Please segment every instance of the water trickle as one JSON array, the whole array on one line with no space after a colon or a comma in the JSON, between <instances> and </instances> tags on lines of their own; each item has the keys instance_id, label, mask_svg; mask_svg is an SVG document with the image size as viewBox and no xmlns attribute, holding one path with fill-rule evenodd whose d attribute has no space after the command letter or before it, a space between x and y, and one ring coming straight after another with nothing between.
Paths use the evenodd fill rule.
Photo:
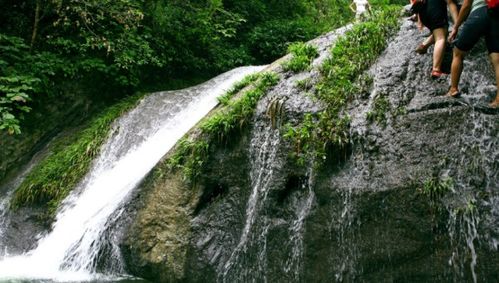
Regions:
<instances>
[{"instance_id":1,"label":"water trickle","mask_svg":"<svg viewBox=\"0 0 499 283\"><path fill-rule=\"evenodd\" d=\"M156 164L175 144L178 140L217 104L217 97L223 94L236 82L240 80L246 75L262 70L263 67L245 67L236 69L221 75L199 86L180 91L174 91L155 93L142 100L136 108L122 117L115 123L109 140L103 148L100 155L82 184L66 199L57 215L52 231L40 241L35 249L19 256L4 258L0 263L0 279L28 279L64 281L106 280L122 273L124 267L120 266L118 249L111 239L103 239L104 232L119 218L123 211L123 204L129 194ZM112 270L106 270L104 275L96 273L100 250L109 245L113 257L118 258Z\"/></svg>"},{"instance_id":2,"label":"water trickle","mask_svg":"<svg viewBox=\"0 0 499 283\"><path fill-rule=\"evenodd\" d=\"M497 221L497 215L493 212L497 210L493 200L498 197L496 191L499 186L499 172L497 165L497 161L499 157L499 143L492 130L497 128L488 124L493 123L499 126L498 122L491 119L485 115L472 109L469 119L469 123L463 127L463 133L455 145L462 149L460 159L455 162L455 173L450 172L454 182L454 191L448 204L449 219L448 226L449 237L453 251L448 263L453 271L454 280L461 281L468 277L467 273L471 274L471 278L475 283L479 280L476 268L479 260L475 245L488 240L492 246L496 238L485 239L479 235L479 230L482 219L479 211L490 221ZM484 199L482 195L490 195L490 200Z\"/></svg>"},{"instance_id":3,"label":"water trickle","mask_svg":"<svg viewBox=\"0 0 499 283\"><path fill-rule=\"evenodd\" d=\"M334 266L335 278L334 278L336 282L355 281L355 277L357 266L356 267L357 257L357 251L355 245L356 236L354 228L355 214L355 209L353 199L353 191L351 187L348 190L341 193L342 200L340 213L338 217L334 218L335 222L333 225L336 234L331 236L336 237L337 244L332 252L339 255L342 260L339 265Z\"/></svg>"},{"instance_id":4,"label":"water trickle","mask_svg":"<svg viewBox=\"0 0 499 283\"><path fill-rule=\"evenodd\" d=\"M254 135L252 139L250 152L252 163L251 175L252 183L252 191L247 204L245 224L238 243L236 247L223 267L221 274L221 280L224 282L230 282L252 280L261 280L266 281L265 274L267 270L266 266L267 244L266 240L269 227L269 219L262 213L264 209L265 204L270 188L270 184L277 168L275 168L277 164L276 160L281 138L279 130L274 129L270 126L262 125L256 125L262 128L253 131ZM256 254L258 260L251 260L249 253ZM256 264L256 268L250 266ZM251 249L257 249L253 252ZM257 219L259 223L256 225Z\"/></svg>"},{"instance_id":5,"label":"water trickle","mask_svg":"<svg viewBox=\"0 0 499 283\"><path fill-rule=\"evenodd\" d=\"M297 206L298 208L297 218L292 221L289 231L291 237L290 242L292 246L290 259L288 260L284 269L287 274L291 273L293 280L300 281L300 275L303 274L304 256L304 244L305 222L306 218L310 213L316 198L315 193L313 189L315 184L315 175L316 173L313 165L309 165L307 174L308 178L307 183L304 183L302 189L306 191L306 196L301 203ZM310 164L314 164L313 160Z\"/></svg>"},{"instance_id":6,"label":"water trickle","mask_svg":"<svg viewBox=\"0 0 499 283\"><path fill-rule=\"evenodd\" d=\"M8 216L8 205L11 198L12 193L9 193L0 200L0 243L2 243L3 236L5 231L9 225L10 221L8 220L10 220ZM4 246L0 251L0 258L1 258L6 254L8 254L7 246Z\"/></svg>"},{"instance_id":7,"label":"water trickle","mask_svg":"<svg viewBox=\"0 0 499 283\"><path fill-rule=\"evenodd\" d=\"M455 210L451 212L449 220L449 234L453 250L451 258L449 260L449 264L454 270L453 276L455 281L459 281L465 278L465 272L469 269L471 273L473 282L477 282L476 266L477 264L477 255L475 245L478 240L478 226L480 221L475 207L471 205L472 201L470 201L470 205L462 210ZM469 266L467 263L469 260Z\"/></svg>"}]
</instances>

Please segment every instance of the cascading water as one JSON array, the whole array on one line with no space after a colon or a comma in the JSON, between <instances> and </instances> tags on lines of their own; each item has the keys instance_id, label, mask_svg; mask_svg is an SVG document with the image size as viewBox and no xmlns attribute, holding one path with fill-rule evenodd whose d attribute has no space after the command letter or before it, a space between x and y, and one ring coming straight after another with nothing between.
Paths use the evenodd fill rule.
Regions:
<instances>
[{"instance_id":1,"label":"cascading water","mask_svg":"<svg viewBox=\"0 0 499 283\"><path fill-rule=\"evenodd\" d=\"M297 281L300 281L300 276L303 272L304 240L305 220L312 209L316 197L313 188L315 181L315 171L313 165L310 165L307 172L308 178L307 182L303 184L303 189L306 190L306 196L303 202L298 205L299 210L297 214L298 218L293 221L290 228L292 251L291 257L287 263L285 269L286 273L292 273L292 278Z\"/></svg>"},{"instance_id":2,"label":"cascading water","mask_svg":"<svg viewBox=\"0 0 499 283\"><path fill-rule=\"evenodd\" d=\"M178 140L217 104L217 98L229 89L233 84L249 74L257 72L265 68L261 66L239 68L219 76L202 85L184 90L155 93L142 100L136 108L117 121L107 143L85 179L64 202L58 214L51 232L39 241L38 245L34 250L19 256L4 258L0 263L0 279L37 279L60 281L104 280L111 278L96 273L99 252L106 242L102 235L113 221L119 217L123 203L129 194L156 164L175 144ZM113 275L122 271L118 268L107 272Z\"/></svg>"},{"instance_id":3,"label":"cascading water","mask_svg":"<svg viewBox=\"0 0 499 283\"><path fill-rule=\"evenodd\" d=\"M355 239L355 232L354 228L355 220L355 208L353 198L353 192L351 188L346 191L341 193L342 197L341 211L337 217L332 216L336 223L333 223L336 233L331 233L331 236L336 237L337 245L330 248L336 249L331 253L339 254L339 258L341 258L341 263L334 265L334 270L333 270L336 282L352 281L356 281L355 274L358 268L357 266L357 251L354 243Z\"/></svg>"},{"instance_id":4,"label":"cascading water","mask_svg":"<svg viewBox=\"0 0 499 283\"><path fill-rule=\"evenodd\" d=\"M457 281L467 277L465 273L470 272L473 282L478 282L478 275L476 269L478 261L476 246L481 242L489 241L492 246L497 239L493 237L489 239L479 237L479 232L481 217L479 213L479 207L483 211L488 211L489 221L497 220L497 195L496 191L499 186L499 172L497 168L497 161L499 157L499 144L497 139L491 131L494 127L486 127L490 120L482 113L472 110L469 120L469 126L464 128L465 132L455 144L461 148L461 158L456 161L459 174L453 174L454 191L451 202L448 206L449 218L448 226L449 236L453 250L449 263L453 270L453 278ZM479 202L480 194L487 194L491 197L488 202ZM488 227L495 227L491 223ZM497 121L493 122L498 126Z\"/></svg>"},{"instance_id":5,"label":"cascading water","mask_svg":"<svg viewBox=\"0 0 499 283\"><path fill-rule=\"evenodd\" d=\"M8 195L3 198L0 202L0 242L3 237L4 232L7 228L9 223L9 218L7 217L8 207L8 206L11 196L10 192ZM0 250L0 256L2 256L7 253L7 247L4 247L4 249Z\"/></svg>"},{"instance_id":6,"label":"cascading water","mask_svg":"<svg viewBox=\"0 0 499 283\"><path fill-rule=\"evenodd\" d=\"M305 222L316 201L314 190L315 180L315 167L310 165L305 175L300 177L293 176L297 191L288 191L284 183L288 169L282 164L287 159L288 145L282 137L281 129L272 126L278 124L277 118L268 117L270 119L257 119L253 128L250 148L251 168L250 176L252 189L246 205L245 222L236 246L227 259L220 268L218 280L222 282L273 282L274 260L279 260L280 271L284 273L287 278L281 280L300 281L303 267ZM282 198L286 194L291 206L285 218L276 217L274 209L277 205L276 199ZM282 252L286 255L279 259L273 258L272 251L275 247L274 239L276 231L281 231L285 235L286 239L282 241ZM262 105L268 103L270 107L277 101L276 97L270 96Z\"/></svg>"},{"instance_id":7,"label":"cascading water","mask_svg":"<svg viewBox=\"0 0 499 283\"><path fill-rule=\"evenodd\" d=\"M268 221L263 219L263 223L254 224L262 220L257 218L261 217L270 188L270 184L277 169L275 160L276 160L281 138L278 130L274 129L269 125L261 125L260 130L255 131L255 135L252 139L251 155L253 160L251 173L252 185L252 191L247 204L246 213L246 221L240 238L236 247L223 267L221 274L221 281L228 282L243 281L258 278L265 281L266 247L266 237L268 230ZM257 252L251 251L253 254L257 254L258 260L253 260L248 257L250 246L256 248ZM250 264L257 264L256 268L251 268Z\"/></svg>"}]
</instances>

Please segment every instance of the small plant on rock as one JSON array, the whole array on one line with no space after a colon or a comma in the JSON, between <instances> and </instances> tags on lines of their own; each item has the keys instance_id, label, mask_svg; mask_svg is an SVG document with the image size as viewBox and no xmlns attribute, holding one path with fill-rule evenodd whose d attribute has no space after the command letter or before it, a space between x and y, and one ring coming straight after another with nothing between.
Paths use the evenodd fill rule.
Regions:
<instances>
[{"instance_id":1,"label":"small plant on rock","mask_svg":"<svg viewBox=\"0 0 499 283\"><path fill-rule=\"evenodd\" d=\"M375 122L380 125L384 127L386 126L387 122L386 117L387 119L386 114L390 111L391 107L390 103L386 96L378 96L374 101L373 105L373 109L366 114L366 119L370 122Z\"/></svg>"},{"instance_id":2,"label":"small plant on rock","mask_svg":"<svg viewBox=\"0 0 499 283\"><path fill-rule=\"evenodd\" d=\"M291 71L297 73L309 69L311 64L315 58L319 55L317 48L311 45L300 42L289 45L288 52L292 54L292 58L288 61L283 64L283 69L286 71Z\"/></svg>"}]
</instances>

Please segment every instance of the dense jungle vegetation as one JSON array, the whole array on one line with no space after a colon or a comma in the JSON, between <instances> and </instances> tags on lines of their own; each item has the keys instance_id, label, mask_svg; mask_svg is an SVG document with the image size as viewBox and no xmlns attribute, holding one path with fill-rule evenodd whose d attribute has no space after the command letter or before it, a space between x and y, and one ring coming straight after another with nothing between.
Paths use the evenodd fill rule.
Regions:
<instances>
[{"instance_id":1,"label":"dense jungle vegetation","mask_svg":"<svg viewBox=\"0 0 499 283\"><path fill-rule=\"evenodd\" d=\"M82 96L93 104L114 102L139 91L148 91L178 88L193 84L236 66L268 63L284 54L289 44L298 41L305 41L352 20L352 13L348 7L350 0L197 0L193 1L161 0L30 0L26 1L0 0L0 91L0 131L17 134L24 128L36 126L56 108L64 108ZM386 4L388 0L371 1L373 5ZM38 115L25 115L34 111Z\"/></svg>"},{"instance_id":2,"label":"dense jungle vegetation","mask_svg":"<svg viewBox=\"0 0 499 283\"><path fill-rule=\"evenodd\" d=\"M30 111L44 112L50 110L40 104L53 104L73 96L75 92L86 96L92 101L116 101L139 90L147 91L180 87L205 79L215 74L236 66L267 63L281 56L291 42L306 40L351 20L351 13L346 0L297 0L279 1L251 0L247 1L231 0L162 1L126 0L32 0L26 1L0 0L0 129L15 135L31 123L29 117L22 122ZM68 93L69 84L72 90Z\"/></svg>"}]
</instances>

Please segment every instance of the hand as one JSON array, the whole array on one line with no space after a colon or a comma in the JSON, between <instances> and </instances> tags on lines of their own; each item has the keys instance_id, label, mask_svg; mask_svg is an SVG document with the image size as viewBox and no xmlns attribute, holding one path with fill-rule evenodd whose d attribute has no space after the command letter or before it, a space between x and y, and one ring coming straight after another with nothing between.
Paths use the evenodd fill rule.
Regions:
<instances>
[{"instance_id":1,"label":"hand","mask_svg":"<svg viewBox=\"0 0 499 283\"><path fill-rule=\"evenodd\" d=\"M448 42L451 43L455 40L457 35L458 29L455 28L454 27L448 37Z\"/></svg>"}]
</instances>

